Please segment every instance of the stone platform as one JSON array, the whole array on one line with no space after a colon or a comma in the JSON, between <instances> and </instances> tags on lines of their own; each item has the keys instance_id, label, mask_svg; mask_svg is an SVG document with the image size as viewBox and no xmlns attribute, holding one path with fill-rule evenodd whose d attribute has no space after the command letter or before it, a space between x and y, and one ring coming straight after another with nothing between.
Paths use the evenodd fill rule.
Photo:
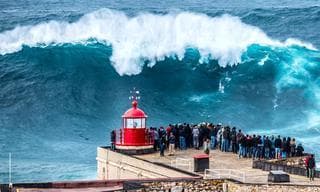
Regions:
<instances>
[{"instance_id":1,"label":"stone platform","mask_svg":"<svg viewBox=\"0 0 320 192\"><path fill-rule=\"evenodd\" d=\"M193 172L193 156L203 154L202 150L189 149L187 150L177 150L173 156L168 156L167 152L163 158L157 153L130 156L112 151L109 148L101 147L98 150L97 162L98 160L98 175L104 175L99 180L84 182L79 182L75 181L71 182L40 184L42 183L14 185L18 191L114 191L122 191L124 190L141 192L144 191L158 191L167 188L171 190L176 189L184 189L184 191L207 191L219 191L227 187L229 192L254 192L258 191L279 192L295 191L300 192L310 191L315 192L320 191L320 180L318 177L311 183L307 177L290 174L290 182L286 182L280 184L268 182L268 171L252 168L253 163L252 159L243 158L239 160L236 154L222 152L218 150L211 150L209 157L209 171L197 173ZM110 178L116 178L111 181Z\"/></svg>"},{"instance_id":2,"label":"stone platform","mask_svg":"<svg viewBox=\"0 0 320 192\"><path fill-rule=\"evenodd\" d=\"M226 171L235 170L244 174L245 176L245 183L264 184L268 184L268 177L269 171L265 171L258 169L252 168L253 160L249 158L244 158L238 159L238 155L230 152L226 153L219 150L210 150L210 169L220 170L221 172ZM168 156L166 153L164 157L160 157L159 153L146 154L142 155L136 155L136 157L152 162L156 163L165 164L169 166L173 166L183 170L193 172L193 156L198 154L202 154L204 152L201 150L189 149L187 150L176 150L175 155L173 156ZM318 178L311 182L309 180L307 177L297 175L289 174L290 180L289 185L320 185L320 179ZM178 161L182 161L182 163L175 166L174 163L178 158ZM187 162L191 162L189 167L187 164L189 163L183 163L183 161ZM204 176L204 173L196 173L202 176Z\"/></svg>"}]
</instances>

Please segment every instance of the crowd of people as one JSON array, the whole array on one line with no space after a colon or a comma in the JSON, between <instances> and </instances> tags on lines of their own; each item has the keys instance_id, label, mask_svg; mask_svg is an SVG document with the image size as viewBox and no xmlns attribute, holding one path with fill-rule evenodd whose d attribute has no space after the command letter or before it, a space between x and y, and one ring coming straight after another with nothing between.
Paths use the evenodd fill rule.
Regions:
<instances>
[{"instance_id":1,"label":"crowd of people","mask_svg":"<svg viewBox=\"0 0 320 192\"><path fill-rule=\"evenodd\" d=\"M211 150L220 150L223 152L230 152L238 154L238 158L267 159L284 159L288 157L296 157L303 156L304 152L304 149L301 143L297 144L295 138L285 137L270 135L246 134L240 129L235 128L237 127L224 126L220 123L215 125L211 123L202 123L194 125L192 124L182 123L184 124L169 124L167 128L162 127L158 128L152 126L148 131L150 137L154 139L154 151L160 151L160 156L164 156L164 151L168 149L168 155L174 155L176 149L185 150L189 148L203 149L205 153L209 154ZM313 156L311 161L306 163L306 165L309 175L313 175L315 167L314 158Z\"/></svg>"},{"instance_id":2,"label":"crowd of people","mask_svg":"<svg viewBox=\"0 0 320 192\"><path fill-rule=\"evenodd\" d=\"M171 124L166 128L162 127L158 128L152 127L150 129L155 141L154 144L154 149L156 150L160 149L161 155L164 155L164 151L167 147L169 150L169 155L174 155L174 149L186 150L184 149L191 148L199 149L202 147L207 154L211 150L218 149L224 152L230 152L237 153L239 158L267 159L271 159L273 158L278 159L296 156L302 156L304 151L302 144L297 144L295 138L275 136L268 136L264 135L262 136L253 134L251 135L243 133L241 129L237 129L236 127L224 126L220 124L215 125L211 123L201 123L197 125L192 125L185 123L183 124L177 124L173 125Z\"/></svg>"}]
</instances>

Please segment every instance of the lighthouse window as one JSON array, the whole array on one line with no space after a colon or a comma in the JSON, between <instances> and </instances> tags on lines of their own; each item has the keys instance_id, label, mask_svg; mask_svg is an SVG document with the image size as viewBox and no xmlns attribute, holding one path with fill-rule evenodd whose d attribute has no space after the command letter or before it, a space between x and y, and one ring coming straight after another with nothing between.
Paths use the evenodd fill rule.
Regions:
<instances>
[{"instance_id":1,"label":"lighthouse window","mask_svg":"<svg viewBox=\"0 0 320 192\"><path fill-rule=\"evenodd\" d=\"M145 120L143 119L138 118L136 119L128 119L130 118L126 119L126 128L141 128L145 127L143 125L145 124Z\"/></svg>"},{"instance_id":2,"label":"lighthouse window","mask_svg":"<svg viewBox=\"0 0 320 192\"><path fill-rule=\"evenodd\" d=\"M145 128L145 119L143 119L145 118L141 119L141 127L144 128Z\"/></svg>"}]
</instances>

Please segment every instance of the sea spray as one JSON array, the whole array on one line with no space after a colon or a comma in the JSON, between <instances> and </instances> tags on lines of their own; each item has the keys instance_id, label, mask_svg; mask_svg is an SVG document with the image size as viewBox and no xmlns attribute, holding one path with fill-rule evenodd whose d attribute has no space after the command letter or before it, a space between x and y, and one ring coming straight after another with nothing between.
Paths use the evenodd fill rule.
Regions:
<instances>
[{"instance_id":1,"label":"sea spray","mask_svg":"<svg viewBox=\"0 0 320 192\"><path fill-rule=\"evenodd\" d=\"M149 62L149 66L153 66L157 61L161 61L165 57L176 56L181 60L185 53L185 49L189 47L196 48L200 54L200 62L204 62L210 59L218 60L220 66L235 65L241 62L241 56L246 50L249 45L256 44L274 46L288 46L297 45L306 47L310 49L316 49L311 43L305 43L295 39L287 39L284 43L270 38L260 29L244 23L237 17L228 15L224 15L217 17L210 17L204 14L187 12L183 12L174 14L158 15L148 13L140 14L134 17L128 17L125 13L108 9L102 9L85 15L77 21L72 23L57 21L51 21L30 26L19 26L9 31L2 32L0 35L0 54L12 53L21 50L24 45L32 47L69 43L85 43L90 39L95 39L100 42L111 44L113 51L111 58L112 63L117 72L121 75L126 75L139 74L147 60Z\"/></svg>"},{"instance_id":2,"label":"sea spray","mask_svg":"<svg viewBox=\"0 0 320 192\"><path fill-rule=\"evenodd\" d=\"M142 108L149 114L148 125L157 127L180 122L196 123L206 121L216 123L220 122L241 128L245 132L271 134L296 137L298 143L302 142L308 152L319 154L319 101L320 53L312 44L289 38L291 33L287 33L280 41L270 37L270 31L246 24L248 20L230 15L212 16L196 13L179 11L167 14L138 13L130 16L123 12L106 9L102 9L83 16L71 22L48 20L39 24L37 19L31 22L35 24L17 26L12 23L11 30L0 33L0 107L0 150L6 157L0 156L0 175L0 181L5 182L7 155L11 151L14 155L13 179L17 182L78 179L90 179L96 174L95 154L97 145L109 145L109 130L121 127L121 115L130 105L127 98L131 87L138 87L142 94ZM279 21L284 31L290 32L292 25L288 25L287 18ZM303 20L303 25L312 21L309 16ZM270 10L251 10L254 16L256 11L266 13ZM219 91L219 83L223 87L223 91ZM314 43L313 38L306 38Z\"/></svg>"}]
</instances>

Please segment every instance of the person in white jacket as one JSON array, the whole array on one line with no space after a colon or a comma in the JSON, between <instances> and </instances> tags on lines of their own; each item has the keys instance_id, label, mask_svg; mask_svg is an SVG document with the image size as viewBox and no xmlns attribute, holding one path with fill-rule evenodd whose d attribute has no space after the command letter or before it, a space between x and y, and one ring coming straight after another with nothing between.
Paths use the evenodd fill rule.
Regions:
<instances>
[{"instance_id":1,"label":"person in white jacket","mask_svg":"<svg viewBox=\"0 0 320 192\"><path fill-rule=\"evenodd\" d=\"M199 129L197 126L194 126L192 131L193 139L193 145L195 149L199 149L199 132L200 134Z\"/></svg>"}]
</instances>

